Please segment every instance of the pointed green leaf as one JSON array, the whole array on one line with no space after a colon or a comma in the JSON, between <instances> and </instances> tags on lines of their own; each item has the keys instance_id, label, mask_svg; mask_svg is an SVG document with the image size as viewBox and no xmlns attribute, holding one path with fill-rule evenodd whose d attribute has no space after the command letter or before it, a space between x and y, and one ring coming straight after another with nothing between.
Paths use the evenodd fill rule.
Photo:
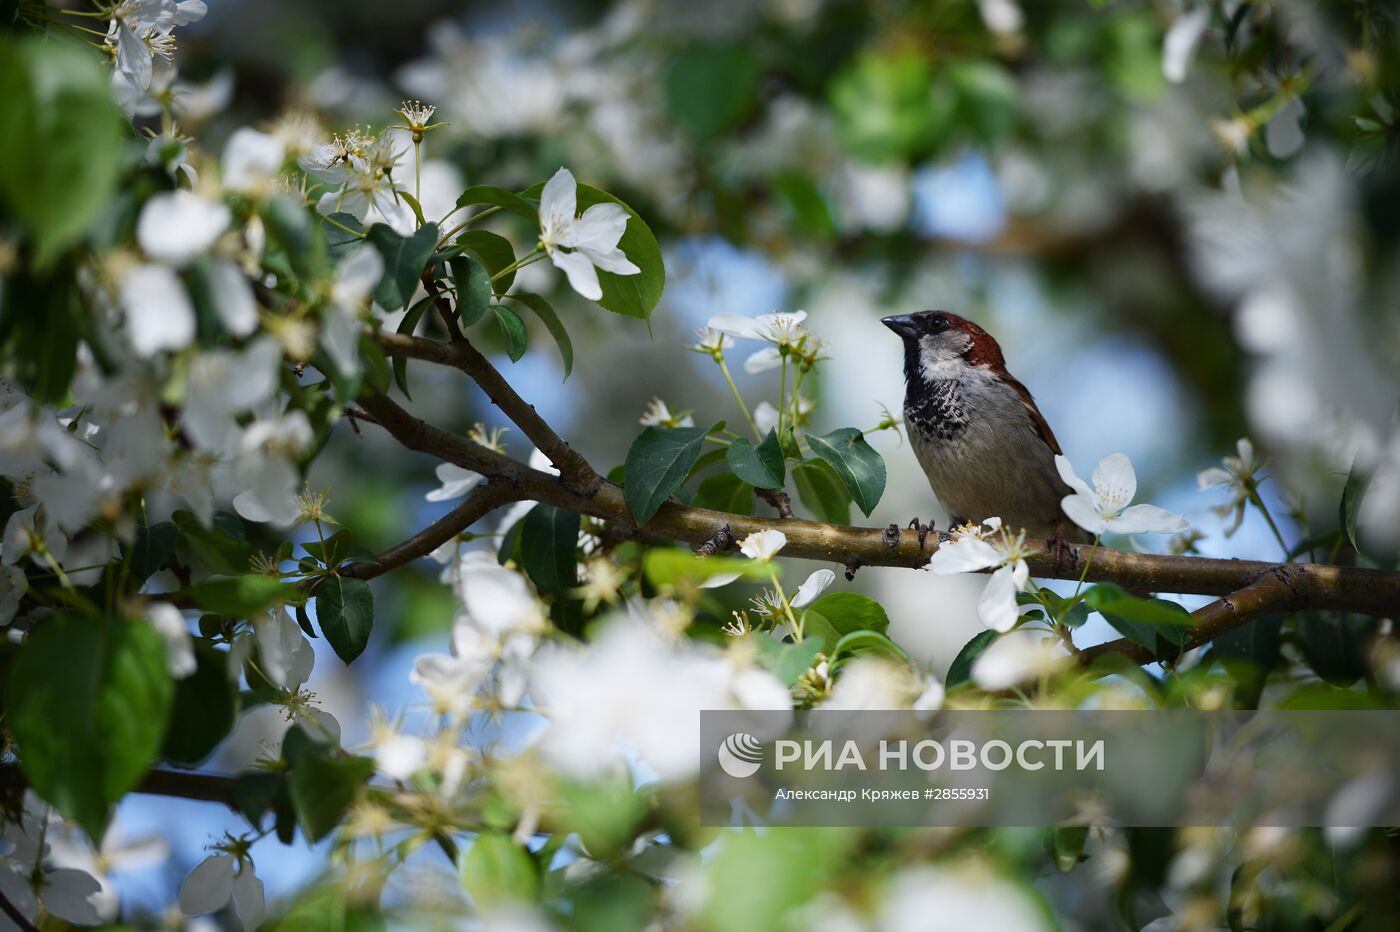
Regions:
<instances>
[{"instance_id":1,"label":"pointed green leaf","mask_svg":"<svg viewBox=\"0 0 1400 932\"><path fill-rule=\"evenodd\" d=\"M532 508L524 518L520 539L523 567L529 577L541 591L558 594L577 586L578 539L581 520L577 513L541 503Z\"/></svg>"},{"instance_id":2,"label":"pointed green leaf","mask_svg":"<svg viewBox=\"0 0 1400 932\"><path fill-rule=\"evenodd\" d=\"M191 588L188 594L196 606L206 611L230 617L245 618L277 604L294 600L298 595L297 589L275 577L259 575L245 575L241 576L210 579Z\"/></svg>"},{"instance_id":3,"label":"pointed green leaf","mask_svg":"<svg viewBox=\"0 0 1400 932\"><path fill-rule=\"evenodd\" d=\"M369 227L365 239L378 250L384 263L384 273L374 294L374 300L387 310L394 310L406 306L416 290L419 280L436 244L438 232L436 225L430 223L419 228L409 237L403 237L385 224L378 223Z\"/></svg>"},{"instance_id":4,"label":"pointed green leaf","mask_svg":"<svg viewBox=\"0 0 1400 932\"><path fill-rule=\"evenodd\" d=\"M638 525L645 524L684 481L694 463L701 454L708 429L699 427L669 428L647 427L633 442L626 457L624 497Z\"/></svg>"},{"instance_id":5,"label":"pointed green leaf","mask_svg":"<svg viewBox=\"0 0 1400 932\"><path fill-rule=\"evenodd\" d=\"M339 822L373 772L374 762L370 758L355 756L339 758L316 753L303 756L293 765L290 780L291 799L295 806L297 821L308 840L313 843L328 835Z\"/></svg>"},{"instance_id":6,"label":"pointed green leaf","mask_svg":"<svg viewBox=\"0 0 1400 932\"><path fill-rule=\"evenodd\" d=\"M849 509L851 497L841 479L831 467L821 460L811 460L795 465L791 473L801 501L817 520L844 525L849 522Z\"/></svg>"},{"instance_id":7,"label":"pointed green leaf","mask_svg":"<svg viewBox=\"0 0 1400 932\"><path fill-rule=\"evenodd\" d=\"M823 639L828 654L833 654L838 643L845 636L857 631L872 631L883 634L888 629L889 619L883 607L873 599L856 593L839 592L825 595L817 599L808 606L803 614L803 630L805 636Z\"/></svg>"},{"instance_id":8,"label":"pointed green leaf","mask_svg":"<svg viewBox=\"0 0 1400 932\"><path fill-rule=\"evenodd\" d=\"M573 347L567 331L550 304L540 295L529 292L520 292L510 296L532 310L542 321L557 344L563 364L565 381L571 373L573 362Z\"/></svg>"},{"instance_id":9,"label":"pointed green leaf","mask_svg":"<svg viewBox=\"0 0 1400 932\"><path fill-rule=\"evenodd\" d=\"M448 264L457 293L457 313L462 327L466 328L475 324L485 315L493 294L489 274L485 266L477 259L469 255L462 255L451 258Z\"/></svg>"},{"instance_id":10,"label":"pointed green leaf","mask_svg":"<svg viewBox=\"0 0 1400 932\"><path fill-rule=\"evenodd\" d=\"M524 323L519 316L509 309L500 305L494 305L493 309L506 343L507 353L512 362L518 361L525 353L527 346L527 332Z\"/></svg>"},{"instance_id":11,"label":"pointed green leaf","mask_svg":"<svg viewBox=\"0 0 1400 932\"><path fill-rule=\"evenodd\" d=\"M512 270L503 274L498 274L515 263L516 258L510 241L495 233L484 230L469 230L462 233L456 240L457 244L474 255L488 271L495 293L502 295L508 291L514 280L516 272Z\"/></svg>"},{"instance_id":12,"label":"pointed green leaf","mask_svg":"<svg viewBox=\"0 0 1400 932\"><path fill-rule=\"evenodd\" d=\"M828 463L839 476L859 508L868 518L882 495L886 481L886 471L882 458L865 440L862 432L853 428L840 428L822 436L810 435L807 439L812 451Z\"/></svg>"},{"instance_id":13,"label":"pointed green leaf","mask_svg":"<svg viewBox=\"0 0 1400 932\"><path fill-rule=\"evenodd\" d=\"M998 633L993 630L986 630L978 633L961 649L948 669L945 686L949 690L971 681L971 675L975 662L998 637Z\"/></svg>"},{"instance_id":14,"label":"pointed green leaf","mask_svg":"<svg viewBox=\"0 0 1400 932\"><path fill-rule=\"evenodd\" d=\"M372 631L374 610L372 589L364 580L333 575L326 578L315 590L317 617L322 633L340 658L348 665L365 649Z\"/></svg>"},{"instance_id":15,"label":"pointed green leaf","mask_svg":"<svg viewBox=\"0 0 1400 932\"><path fill-rule=\"evenodd\" d=\"M756 446L745 438L738 438L729 446L726 456L728 464L735 475L757 488L776 489L784 485L786 474L783 452L775 430L770 429L763 441Z\"/></svg>"},{"instance_id":16,"label":"pointed green leaf","mask_svg":"<svg viewBox=\"0 0 1400 932\"><path fill-rule=\"evenodd\" d=\"M94 842L101 839L112 806L138 783L158 757L170 716L174 687L167 670L164 643L153 627L143 622L101 621L61 613L44 619L32 630L10 670L6 699L6 725L22 749L20 766L31 787L62 814L78 823Z\"/></svg>"},{"instance_id":17,"label":"pointed green leaf","mask_svg":"<svg viewBox=\"0 0 1400 932\"><path fill-rule=\"evenodd\" d=\"M478 185L467 188L457 199L456 206L460 208L477 205L488 205L506 210L531 220L538 220L538 208L535 204L518 194L499 187L488 185Z\"/></svg>"}]
</instances>

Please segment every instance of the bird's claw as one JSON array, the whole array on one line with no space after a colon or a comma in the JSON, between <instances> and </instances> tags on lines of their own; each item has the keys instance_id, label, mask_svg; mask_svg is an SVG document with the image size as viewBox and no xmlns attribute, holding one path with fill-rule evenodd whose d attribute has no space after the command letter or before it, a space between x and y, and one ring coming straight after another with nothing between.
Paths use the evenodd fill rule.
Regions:
<instances>
[{"instance_id":1,"label":"bird's claw","mask_svg":"<svg viewBox=\"0 0 1400 932\"><path fill-rule=\"evenodd\" d=\"M1057 573L1063 569L1064 564L1077 562L1075 554L1065 535L1063 525L1056 525L1050 543L1055 569Z\"/></svg>"},{"instance_id":2,"label":"bird's claw","mask_svg":"<svg viewBox=\"0 0 1400 932\"><path fill-rule=\"evenodd\" d=\"M924 548L927 536L935 530L933 522L924 523L918 517L914 517L908 525L909 529L916 531L918 538L919 545L921 552Z\"/></svg>"}]
</instances>

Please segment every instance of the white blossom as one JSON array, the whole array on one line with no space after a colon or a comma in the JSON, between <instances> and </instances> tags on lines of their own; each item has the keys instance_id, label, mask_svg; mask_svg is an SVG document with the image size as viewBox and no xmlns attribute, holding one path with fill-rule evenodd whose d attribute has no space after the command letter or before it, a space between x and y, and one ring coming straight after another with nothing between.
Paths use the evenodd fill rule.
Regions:
<instances>
[{"instance_id":1,"label":"white blossom","mask_svg":"<svg viewBox=\"0 0 1400 932\"><path fill-rule=\"evenodd\" d=\"M1210 15L1210 5L1203 4L1178 16L1167 31L1163 44L1162 65L1163 74L1171 83L1181 83L1185 78L1200 39L1209 21Z\"/></svg>"},{"instance_id":2,"label":"white blossom","mask_svg":"<svg viewBox=\"0 0 1400 932\"><path fill-rule=\"evenodd\" d=\"M186 878L179 891L179 906L188 917L219 911L232 899L235 912L245 928L254 930L261 924L265 911L265 895L262 881L256 877L252 861L240 860L229 854L220 853L211 856L195 867Z\"/></svg>"},{"instance_id":3,"label":"white blossom","mask_svg":"<svg viewBox=\"0 0 1400 932\"><path fill-rule=\"evenodd\" d=\"M242 490L233 499L234 510L247 520L285 527L294 523L301 513L295 496L301 479L295 461L312 443L313 433L305 411L293 410L282 416L256 420L243 430L233 473Z\"/></svg>"},{"instance_id":4,"label":"white blossom","mask_svg":"<svg viewBox=\"0 0 1400 932\"><path fill-rule=\"evenodd\" d=\"M426 493L425 500L432 502L447 501L465 496L485 478L480 473L449 463L441 463L434 469L441 486Z\"/></svg>"},{"instance_id":5,"label":"white blossom","mask_svg":"<svg viewBox=\"0 0 1400 932\"><path fill-rule=\"evenodd\" d=\"M1248 438L1240 438L1237 442L1237 455L1223 457L1222 466L1213 466L1200 471L1197 476L1198 489L1203 490L1223 487L1230 493L1230 502L1212 507L1212 512L1223 518L1233 513L1233 520L1225 532L1226 537L1232 536L1242 523L1246 507L1255 493L1259 479L1258 474L1263 464L1257 457L1252 443Z\"/></svg>"},{"instance_id":6,"label":"white blossom","mask_svg":"<svg viewBox=\"0 0 1400 932\"><path fill-rule=\"evenodd\" d=\"M1093 490L1076 474L1067 458L1057 454L1055 461L1061 478L1075 493L1064 497L1061 504L1065 513L1076 525L1096 535L1108 532L1124 534L1145 533L1178 533L1190 527L1185 519L1154 505L1145 504L1129 505L1136 493L1137 486L1135 473L1129 458L1121 453L1113 453L1100 460L1093 473Z\"/></svg>"},{"instance_id":7,"label":"white blossom","mask_svg":"<svg viewBox=\"0 0 1400 932\"><path fill-rule=\"evenodd\" d=\"M229 137L224 149L222 161L222 180L228 190L256 196L265 193L280 171L285 158L285 146L279 138L245 127L237 130Z\"/></svg>"},{"instance_id":8,"label":"white blossom","mask_svg":"<svg viewBox=\"0 0 1400 932\"><path fill-rule=\"evenodd\" d=\"M196 668L192 639L181 611L172 604L165 602L154 602L146 608L146 618L164 641L168 671L174 679L182 679L194 673Z\"/></svg>"},{"instance_id":9,"label":"white blossom","mask_svg":"<svg viewBox=\"0 0 1400 932\"><path fill-rule=\"evenodd\" d=\"M771 560L786 544L787 540L786 536L783 532L769 529L751 535L740 542L740 550L747 557L764 562Z\"/></svg>"},{"instance_id":10,"label":"white blossom","mask_svg":"<svg viewBox=\"0 0 1400 932\"><path fill-rule=\"evenodd\" d=\"M190 345L195 333L195 313L188 294L174 271L164 265L144 264L130 269L121 280L120 298L126 321L128 337L137 356L148 358L163 350L178 350Z\"/></svg>"},{"instance_id":11,"label":"white blossom","mask_svg":"<svg viewBox=\"0 0 1400 932\"><path fill-rule=\"evenodd\" d=\"M539 208L541 230L540 241L555 266L565 273L574 290L587 299L597 301L603 296L596 269L623 275L640 274L640 268L631 262L618 245L629 219L627 211L618 204L609 202L592 205L581 216L577 216L577 184L571 172L561 167L542 190Z\"/></svg>"},{"instance_id":12,"label":"white blossom","mask_svg":"<svg viewBox=\"0 0 1400 932\"><path fill-rule=\"evenodd\" d=\"M177 190L152 196L143 206L137 224L136 233L138 243L149 258L178 267L183 266L209 249L228 227L231 219L229 208L222 203L185 190Z\"/></svg>"},{"instance_id":13,"label":"white blossom","mask_svg":"<svg viewBox=\"0 0 1400 932\"><path fill-rule=\"evenodd\" d=\"M1000 518L993 518L984 523L989 530L971 529L961 534L952 542L941 544L930 560L929 567L936 575L952 575L994 569L978 601L978 618L988 628L1001 632L1011 631L1019 619L1018 592L1026 590L1029 580L1024 531L1013 537L1002 528Z\"/></svg>"},{"instance_id":14,"label":"white blossom","mask_svg":"<svg viewBox=\"0 0 1400 932\"><path fill-rule=\"evenodd\" d=\"M1073 662L1059 642L1035 632L1023 631L1008 634L996 639L975 661L972 670L972 679L982 689L992 691L1008 689L1059 671Z\"/></svg>"}]
</instances>

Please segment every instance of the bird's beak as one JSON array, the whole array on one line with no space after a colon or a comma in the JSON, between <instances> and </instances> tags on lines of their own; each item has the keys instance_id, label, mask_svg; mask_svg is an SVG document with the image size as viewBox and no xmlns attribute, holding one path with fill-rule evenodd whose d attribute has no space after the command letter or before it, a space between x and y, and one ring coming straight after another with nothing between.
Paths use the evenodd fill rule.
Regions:
<instances>
[{"instance_id":1,"label":"bird's beak","mask_svg":"<svg viewBox=\"0 0 1400 932\"><path fill-rule=\"evenodd\" d=\"M903 338L909 338L915 336L916 328L914 320L908 315L895 315L882 318L881 322L888 328Z\"/></svg>"}]
</instances>

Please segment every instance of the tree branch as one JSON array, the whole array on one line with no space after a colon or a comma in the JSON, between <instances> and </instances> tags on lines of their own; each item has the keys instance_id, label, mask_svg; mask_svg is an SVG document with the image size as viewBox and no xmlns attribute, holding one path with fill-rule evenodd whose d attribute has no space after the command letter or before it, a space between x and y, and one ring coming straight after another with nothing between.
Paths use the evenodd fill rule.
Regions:
<instances>
[{"instance_id":1,"label":"tree branch","mask_svg":"<svg viewBox=\"0 0 1400 932\"><path fill-rule=\"evenodd\" d=\"M513 484L503 480L493 479L473 490L464 501L450 512L415 535L380 553L374 562L356 562L340 569L340 575L369 580L430 553L494 510L521 498Z\"/></svg>"},{"instance_id":2,"label":"tree branch","mask_svg":"<svg viewBox=\"0 0 1400 932\"><path fill-rule=\"evenodd\" d=\"M469 375L487 395L557 468L568 486L583 495L591 495L603 480L589 463L548 425L533 406L524 401L484 356L469 341L446 343L385 331L369 330L370 335L391 355L418 359L455 367ZM444 302L439 292L434 301Z\"/></svg>"},{"instance_id":3,"label":"tree branch","mask_svg":"<svg viewBox=\"0 0 1400 932\"><path fill-rule=\"evenodd\" d=\"M221 804L231 809L237 808L233 792L237 780L233 776L159 769L153 769L146 774L132 792L143 794L176 797ZM0 790L22 790L29 785L18 763L0 763Z\"/></svg>"},{"instance_id":4,"label":"tree branch","mask_svg":"<svg viewBox=\"0 0 1400 932\"><path fill-rule=\"evenodd\" d=\"M1263 614L1294 610L1309 606L1295 584L1311 564L1285 565L1274 565L1270 572L1251 583L1197 610L1192 616L1197 620L1189 630L1187 641L1180 649L1182 653L1204 645ZM1079 652L1078 659L1082 664L1089 665L1098 657L1116 653L1139 665L1150 663L1158 658L1153 652L1128 638L1119 639L1085 648Z\"/></svg>"},{"instance_id":5,"label":"tree branch","mask_svg":"<svg viewBox=\"0 0 1400 932\"><path fill-rule=\"evenodd\" d=\"M1271 576L1280 577L1287 593L1272 610L1331 609L1382 615L1400 612L1400 573L1320 564L1289 564L1136 553L1099 548L1085 578L1090 581L1110 581L1133 590L1226 596ZM668 501L642 529L651 536L699 546L712 539L727 524L736 541L763 530L781 530L788 540L782 556L817 560L841 565L925 567L938 544L931 537L924 547L913 532L887 536L887 529L840 526L799 519L768 518L731 514ZM415 418L385 396L375 395L360 399L365 408L404 446L514 484L520 499L540 501L616 524L623 529L637 529L619 486L602 480L593 495L582 495L565 486L559 478L537 470ZM1032 574L1041 578L1078 579L1090 545L1068 545L1069 559L1056 562L1050 541L1030 541L1042 554L1027 560Z\"/></svg>"}]
</instances>

